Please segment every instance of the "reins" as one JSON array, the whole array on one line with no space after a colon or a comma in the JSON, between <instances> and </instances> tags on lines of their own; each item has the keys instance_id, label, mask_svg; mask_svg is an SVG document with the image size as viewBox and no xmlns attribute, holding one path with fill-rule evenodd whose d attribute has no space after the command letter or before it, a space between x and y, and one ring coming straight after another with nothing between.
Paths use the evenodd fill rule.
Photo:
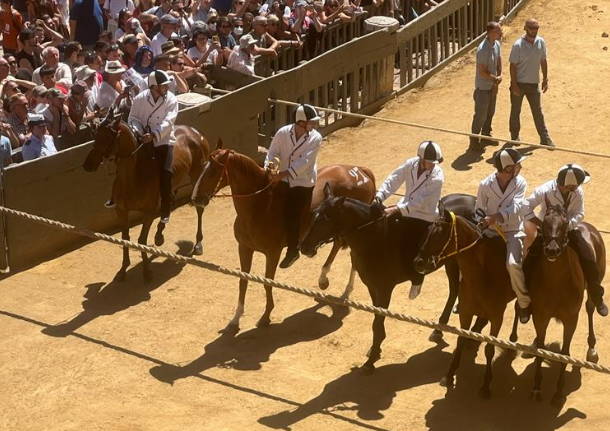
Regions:
<instances>
[{"instance_id":1,"label":"reins","mask_svg":"<svg viewBox=\"0 0 610 431\"><path fill-rule=\"evenodd\" d=\"M222 182L223 177L226 178L227 184L229 184L228 167L228 157L227 162L223 164L213 158L210 158L210 161L222 166L223 171L214 192L211 196L211 198L215 197L226 198L247 198L255 196L260 194L270 188L274 183L270 182L265 186L261 189L251 193L245 194L220 194L219 192L221 188L220 185ZM229 156L235 152L233 150L229 150Z\"/></svg>"},{"instance_id":2,"label":"reins","mask_svg":"<svg viewBox=\"0 0 610 431\"><path fill-rule=\"evenodd\" d=\"M437 258L439 262L443 260L465 251L471 248L478 242L481 237L480 236L475 240L471 243L460 249L458 241L457 222L456 215L451 210L449 212L451 219L450 235L447 241L443 247ZM455 250L445 255L443 255L449 245L452 241L454 238Z\"/></svg>"}]
</instances>

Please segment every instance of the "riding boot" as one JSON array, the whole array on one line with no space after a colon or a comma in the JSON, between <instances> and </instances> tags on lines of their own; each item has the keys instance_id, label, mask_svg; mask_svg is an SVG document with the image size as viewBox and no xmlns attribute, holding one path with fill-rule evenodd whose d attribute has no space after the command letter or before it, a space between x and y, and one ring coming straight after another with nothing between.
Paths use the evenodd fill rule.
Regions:
<instances>
[{"instance_id":1,"label":"riding boot","mask_svg":"<svg viewBox=\"0 0 610 431\"><path fill-rule=\"evenodd\" d=\"M161 221L164 223L168 223L173 199L172 192L172 173L165 170L161 172L160 179L160 188L161 202L160 209Z\"/></svg>"},{"instance_id":2,"label":"riding boot","mask_svg":"<svg viewBox=\"0 0 610 431\"><path fill-rule=\"evenodd\" d=\"M600 278L599 270L596 263L589 260L581 259L581 265L586 281L586 286L589 297L594 304L599 315L606 317L608 314L608 309L603 299L604 289L599 282Z\"/></svg>"}]
</instances>

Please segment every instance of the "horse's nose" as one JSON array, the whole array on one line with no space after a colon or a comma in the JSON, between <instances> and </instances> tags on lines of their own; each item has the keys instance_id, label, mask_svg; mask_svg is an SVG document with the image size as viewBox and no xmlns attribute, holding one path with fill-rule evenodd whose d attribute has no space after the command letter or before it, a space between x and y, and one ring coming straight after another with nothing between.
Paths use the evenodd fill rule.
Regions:
<instances>
[{"instance_id":1,"label":"horse's nose","mask_svg":"<svg viewBox=\"0 0 610 431\"><path fill-rule=\"evenodd\" d=\"M561 251L559 246L555 244L550 244L545 247L544 252L547 258L551 259L555 259L559 256L560 252Z\"/></svg>"}]
</instances>

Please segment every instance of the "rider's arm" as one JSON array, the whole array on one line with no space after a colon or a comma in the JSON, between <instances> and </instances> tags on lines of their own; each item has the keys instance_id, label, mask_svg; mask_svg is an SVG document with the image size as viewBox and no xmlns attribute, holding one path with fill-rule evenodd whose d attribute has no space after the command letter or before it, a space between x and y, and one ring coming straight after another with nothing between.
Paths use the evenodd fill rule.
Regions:
<instances>
[{"instance_id":1,"label":"rider's arm","mask_svg":"<svg viewBox=\"0 0 610 431\"><path fill-rule=\"evenodd\" d=\"M264 166L267 169L270 163L276 158L280 158L280 149L284 131L281 129L277 131L272 140L265 159Z\"/></svg>"},{"instance_id":2,"label":"rider's arm","mask_svg":"<svg viewBox=\"0 0 610 431\"><path fill-rule=\"evenodd\" d=\"M427 180L427 184L417 191L419 192L411 196L409 200L401 200L397 205L403 215L407 216L412 212L417 212L425 214L435 214L441 197L442 186L444 182L444 178L441 170L434 174L431 174L431 177Z\"/></svg>"},{"instance_id":3,"label":"rider's arm","mask_svg":"<svg viewBox=\"0 0 610 431\"><path fill-rule=\"evenodd\" d=\"M166 100L166 107L167 113L164 119L158 127L152 128L151 133L154 135L157 142L164 139L168 137L173 129L174 123L177 116L178 110L178 103L176 97L172 93L168 93L168 96Z\"/></svg>"},{"instance_id":4,"label":"rider's arm","mask_svg":"<svg viewBox=\"0 0 610 431\"><path fill-rule=\"evenodd\" d=\"M583 189L579 187L573 194L572 198L570 202L568 210L569 224L569 229L571 230L575 228L584 218L585 211L584 210L584 194Z\"/></svg>"},{"instance_id":5,"label":"rider's arm","mask_svg":"<svg viewBox=\"0 0 610 431\"><path fill-rule=\"evenodd\" d=\"M393 171L386 179L379 189L376 194L376 198L382 202L386 200L390 196L405 182L405 176L407 173L407 161Z\"/></svg>"},{"instance_id":6,"label":"rider's arm","mask_svg":"<svg viewBox=\"0 0 610 431\"><path fill-rule=\"evenodd\" d=\"M142 124L140 119L142 116L139 107L140 109L141 103L132 103L128 118L128 124L136 130L138 134L142 135L145 133L144 129L144 125Z\"/></svg>"}]
</instances>

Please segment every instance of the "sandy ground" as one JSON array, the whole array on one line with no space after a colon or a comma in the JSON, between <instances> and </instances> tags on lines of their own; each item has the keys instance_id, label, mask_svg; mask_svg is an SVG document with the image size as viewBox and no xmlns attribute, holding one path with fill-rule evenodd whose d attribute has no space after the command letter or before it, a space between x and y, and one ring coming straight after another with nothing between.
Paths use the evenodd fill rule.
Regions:
<instances>
[{"instance_id":1,"label":"sandy ground","mask_svg":"<svg viewBox=\"0 0 610 431\"><path fill-rule=\"evenodd\" d=\"M438 381L446 371L456 338L447 335L448 346L437 346L428 341L429 330L395 321L386 322L388 334L375 376L365 377L351 370L363 362L371 340L371 315L320 307L307 298L276 291L271 327L259 330L254 326L264 308L264 296L258 284L251 287L240 333L234 338L217 334L231 317L237 298L237 279L158 259L153 263L154 281L144 285L139 264L134 266L123 285L111 281L121 261L118 248L104 243L95 243L0 282L0 430L243 430L277 428L300 430L326 429L419 430L487 430L608 429L608 375L568 369L568 400L560 411L548 404L555 385L556 367L545 368L544 402L529 401L528 394L533 382L533 361L497 353L492 400L483 401L476 394L482 378L482 348L473 362L474 350L463 360L455 393L447 398ZM505 30L504 59L527 16L538 16L549 48L550 89L542 102L551 133L558 145L607 153L610 109L605 87L610 71L610 39L600 37L603 31L610 32L610 0L551 0L532 2ZM468 142L461 137L369 122L360 127L341 131L328 138L320 156L322 164L339 162L369 165L381 179L403 159L412 155L418 141L431 138L441 143L446 154L446 192L475 192L477 182L492 170L486 160L470 160L462 154ZM472 109L473 58L471 54L429 82L425 87L390 104L377 115L464 130L469 127ZM587 187L587 220L609 231L606 162L602 159L536 150L522 170L532 187L552 177L562 164L575 161L586 167L595 179ZM236 243L232 235L233 207L226 199L212 203L205 215L206 258L234 268L238 266ZM407 285L398 286L391 308L434 320L446 299L447 283L443 272L427 277L421 297L411 303L407 298ZM313 288L325 251L313 260L301 259L292 269L278 273L279 280ZM186 207L177 210L168 233L168 247L189 246L177 240L194 238L195 211ZM509 99L506 82L502 87L495 124L495 135L507 136ZM331 273L331 293L339 294L348 276L347 254L342 253ZM596 320L601 363L610 364L609 321ZM572 346L573 355L584 358L587 343L584 312ZM524 108L523 139L537 139L529 112ZM358 279L353 297L369 303L365 287ZM534 339L530 325L521 331L521 342ZM549 340L560 340L558 325L554 325ZM262 274L263 262L258 256L253 271ZM506 324L500 335L507 337L510 329Z\"/></svg>"}]
</instances>

